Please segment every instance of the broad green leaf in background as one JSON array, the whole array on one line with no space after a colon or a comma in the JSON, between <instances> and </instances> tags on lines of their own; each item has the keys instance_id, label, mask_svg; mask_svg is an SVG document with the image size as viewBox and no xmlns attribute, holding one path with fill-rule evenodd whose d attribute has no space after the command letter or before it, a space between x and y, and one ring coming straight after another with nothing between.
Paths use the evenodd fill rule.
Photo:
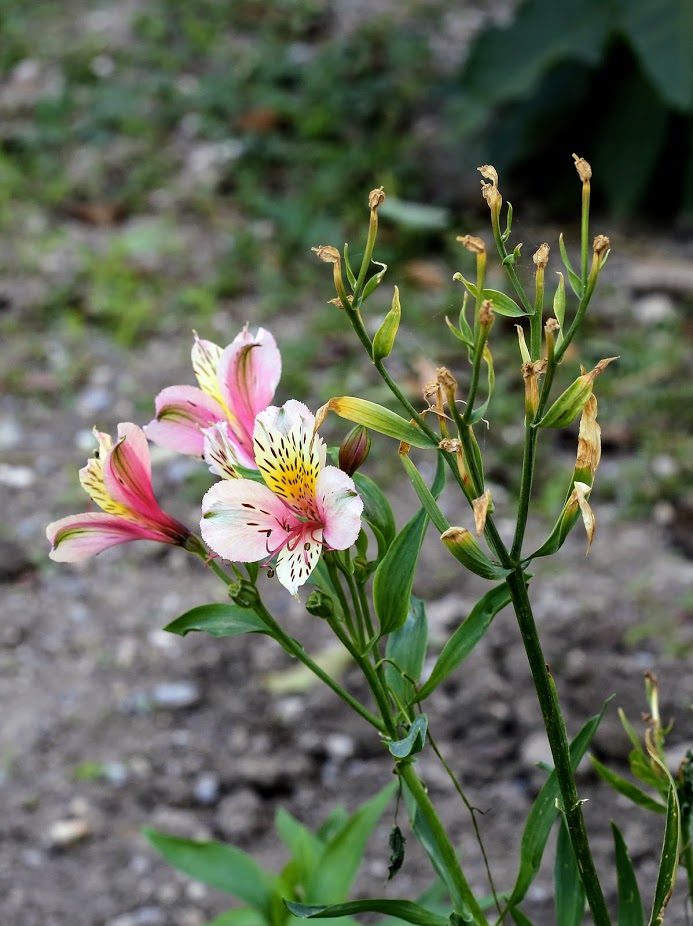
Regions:
<instances>
[{"instance_id":1,"label":"broad green leaf in background","mask_svg":"<svg viewBox=\"0 0 693 926\"><path fill-rule=\"evenodd\" d=\"M357 901L324 906L287 902L286 906L295 916L306 919L315 917L328 918L367 912L381 913L418 926L449 926L449 918L434 913L410 901L373 898Z\"/></svg>"},{"instance_id":2,"label":"broad green leaf in background","mask_svg":"<svg viewBox=\"0 0 693 926\"><path fill-rule=\"evenodd\" d=\"M326 845L319 864L305 888L305 896L308 901L317 904L339 902L345 901L361 862L366 843L395 792L397 785L394 781L357 810L337 832Z\"/></svg>"},{"instance_id":3,"label":"broad green leaf in background","mask_svg":"<svg viewBox=\"0 0 693 926\"><path fill-rule=\"evenodd\" d=\"M289 896L290 890L280 879L263 871L249 855L233 846L218 842L189 840L159 832L151 828L144 828L144 834L153 847L173 866L201 882L238 898L261 912L268 922L275 923L277 904L281 896Z\"/></svg>"},{"instance_id":4,"label":"broad green leaf in background","mask_svg":"<svg viewBox=\"0 0 693 926\"><path fill-rule=\"evenodd\" d=\"M569 834L567 824L563 816L560 821L554 868L554 881L556 922L562 926L580 926L585 912L585 895Z\"/></svg>"},{"instance_id":5,"label":"broad green leaf in background","mask_svg":"<svg viewBox=\"0 0 693 926\"><path fill-rule=\"evenodd\" d=\"M612 829L614 839L618 889L618 926L644 926L645 918L645 913L633 867L625 842L617 826L612 822Z\"/></svg>"},{"instance_id":6,"label":"broad green leaf in background","mask_svg":"<svg viewBox=\"0 0 693 926\"><path fill-rule=\"evenodd\" d=\"M471 652L484 634L493 619L511 600L507 585L503 583L493 588L479 600L463 623L456 630L443 648L430 676L420 689L416 699L422 701L443 681L448 677Z\"/></svg>"},{"instance_id":7,"label":"broad green leaf in background","mask_svg":"<svg viewBox=\"0 0 693 926\"><path fill-rule=\"evenodd\" d=\"M415 683L419 680L427 650L428 636L428 627L424 602L411 595L409 610L404 624L389 635L386 648L386 656L393 664L386 663L384 667L385 676L388 687L393 693L397 702L403 705L409 704L413 700L415 692L414 685L404 677L405 675Z\"/></svg>"},{"instance_id":8,"label":"broad green leaf in background","mask_svg":"<svg viewBox=\"0 0 693 926\"><path fill-rule=\"evenodd\" d=\"M191 631L202 631L216 637L226 637L255 632L264 633L272 636L271 631L255 611L233 604L213 603L196 607L184 613L162 629L166 631L184 636Z\"/></svg>"},{"instance_id":9,"label":"broad green leaf in background","mask_svg":"<svg viewBox=\"0 0 693 926\"><path fill-rule=\"evenodd\" d=\"M423 508L404 526L391 545L387 553L376 570L373 582L373 603L379 622L381 636L395 631L405 623L410 604L412 587L419 554L429 519Z\"/></svg>"},{"instance_id":10,"label":"broad green leaf in background","mask_svg":"<svg viewBox=\"0 0 693 926\"><path fill-rule=\"evenodd\" d=\"M268 926L268 921L258 910L245 907L227 911L204 925L207 926Z\"/></svg>"},{"instance_id":11,"label":"broad green leaf in background","mask_svg":"<svg viewBox=\"0 0 693 926\"><path fill-rule=\"evenodd\" d=\"M689 110L693 103L693 4L688 0L615 0L621 29L638 55L642 67L661 95L672 107Z\"/></svg>"},{"instance_id":12,"label":"broad green leaf in background","mask_svg":"<svg viewBox=\"0 0 693 926\"><path fill-rule=\"evenodd\" d=\"M542 787L529 813L522 836L520 854L520 866L509 904L513 908L522 901L526 894L539 869L546 843L558 812L556 803L560 798L560 790L555 770L553 770ZM585 753L598 727L607 705L606 700L600 712L584 724L572 742L570 748L571 767L575 770Z\"/></svg>"}]
</instances>

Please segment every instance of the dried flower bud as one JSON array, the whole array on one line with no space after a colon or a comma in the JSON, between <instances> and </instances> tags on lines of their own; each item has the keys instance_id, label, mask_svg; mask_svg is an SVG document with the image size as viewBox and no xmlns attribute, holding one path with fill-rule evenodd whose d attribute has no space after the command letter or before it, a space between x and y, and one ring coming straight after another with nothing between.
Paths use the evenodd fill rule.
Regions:
<instances>
[{"instance_id":1,"label":"dried flower bud","mask_svg":"<svg viewBox=\"0 0 693 926\"><path fill-rule=\"evenodd\" d=\"M597 399L593 393L588 400L582 412L579 429L577 457L575 467L574 480L591 484L601 458L601 429L597 421Z\"/></svg>"},{"instance_id":2,"label":"dried flower bud","mask_svg":"<svg viewBox=\"0 0 693 926\"><path fill-rule=\"evenodd\" d=\"M547 333L554 334L560 330L560 324L556 318L551 317L547 321L545 325L545 330Z\"/></svg>"},{"instance_id":3,"label":"dried flower bud","mask_svg":"<svg viewBox=\"0 0 693 926\"><path fill-rule=\"evenodd\" d=\"M441 440L438 446L444 452L461 452L461 441L457 438L446 438Z\"/></svg>"},{"instance_id":4,"label":"dried flower bud","mask_svg":"<svg viewBox=\"0 0 693 926\"><path fill-rule=\"evenodd\" d=\"M335 297L330 299L327 304L334 305L340 308L344 308L342 301L339 297ZM348 293L347 298L349 305L353 305L353 295Z\"/></svg>"},{"instance_id":5,"label":"dried flower bud","mask_svg":"<svg viewBox=\"0 0 693 926\"><path fill-rule=\"evenodd\" d=\"M579 507L588 538L588 543L586 554L588 554L593 540L596 527L596 519L587 499L591 491L591 486L580 482L574 482L573 489L564 509L563 518L571 518Z\"/></svg>"},{"instance_id":6,"label":"dried flower bud","mask_svg":"<svg viewBox=\"0 0 693 926\"><path fill-rule=\"evenodd\" d=\"M464 248L473 253L478 254L483 254L486 250L484 240L476 236L466 235L464 236L457 236L456 240L462 244Z\"/></svg>"},{"instance_id":7,"label":"dried flower bud","mask_svg":"<svg viewBox=\"0 0 693 926\"><path fill-rule=\"evenodd\" d=\"M368 205L371 210L377 209L381 205L385 199L384 188L382 186L369 192Z\"/></svg>"},{"instance_id":8,"label":"dried flower bud","mask_svg":"<svg viewBox=\"0 0 693 926\"><path fill-rule=\"evenodd\" d=\"M592 175L592 170L590 164L583 158L578 157L576 154L573 154L576 169L580 179L584 183L588 182Z\"/></svg>"},{"instance_id":9,"label":"dried flower bud","mask_svg":"<svg viewBox=\"0 0 693 926\"><path fill-rule=\"evenodd\" d=\"M473 500L472 504L475 522L476 533L478 537L483 534L486 522L487 515L491 501L491 494L489 490L486 490L483 495Z\"/></svg>"},{"instance_id":10,"label":"dried flower bud","mask_svg":"<svg viewBox=\"0 0 693 926\"><path fill-rule=\"evenodd\" d=\"M482 301L479 313L479 323L483 328L490 329L493 323L495 315L494 316L493 304L492 300L488 299Z\"/></svg>"},{"instance_id":11,"label":"dried flower bud","mask_svg":"<svg viewBox=\"0 0 693 926\"><path fill-rule=\"evenodd\" d=\"M597 235L594 240L593 246L594 254L600 258L610 247L610 241L608 237L603 235Z\"/></svg>"},{"instance_id":12,"label":"dried flower bud","mask_svg":"<svg viewBox=\"0 0 693 926\"><path fill-rule=\"evenodd\" d=\"M481 186L483 195L491 210L496 216L500 213L500 209L502 204L502 197L498 189L498 174L494 167L490 165L484 165L478 169L484 179L491 181L487 184L482 180Z\"/></svg>"},{"instance_id":13,"label":"dried flower bud","mask_svg":"<svg viewBox=\"0 0 693 926\"><path fill-rule=\"evenodd\" d=\"M336 264L341 264L341 256L339 250L332 246L320 246L311 248L312 251L316 253L319 259L327 263Z\"/></svg>"},{"instance_id":14,"label":"dried flower bud","mask_svg":"<svg viewBox=\"0 0 693 926\"><path fill-rule=\"evenodd\" d=\"M525 385L525 412L528 420L531 420L534 416L539 404L539 377L545 373L547 363L546 358L535 362L529 361L525 361L522 366L522 373Z\"/></svg>"},{"instance_id":15,"label":"dried flower bud","mask_svg":"<svg viewBox=\"0 0 693 926\"><path fill-rule=\"evenodd\" d=\"M439 395L440 391L440 384L436 381L432 381L425 384L422 391L424 399L428 401Z\"/></svg>"},{"instance_id":16,"label":"dried flower bud","mask_svg":"<svg viewBox=\"0 0 693 926\"><path fill-rule=\"evenodd\" d=\"M550 248L547 242L540 245L540 246L533 256L533 261L537 267L537 268L542 270L547 266L549 258Z\"/></svg>"},{"instance_id":17,"label":"dried flower bud","mask_svg":"<svg viewBox=\"0 0 693 926\"><path fill-rule=\"evenodd\" d=\"M441 367L436 369L437 378L437 382L445 392L452 391L454 392L457 388L457 381L447 367Z\"/></svg>"},{"instance_id":18,"label":"dried flower bud","mask_svg":"<svg viewBox=\"0 0 693 926\"><path fill-rule=\"evenodd\" d=\"M349 476L353 475L366 460L371 448L371 439L369 431L362 425L357 425L348 433L340 445L338 459L339 468Z\"/></svg>"}]
</instances>

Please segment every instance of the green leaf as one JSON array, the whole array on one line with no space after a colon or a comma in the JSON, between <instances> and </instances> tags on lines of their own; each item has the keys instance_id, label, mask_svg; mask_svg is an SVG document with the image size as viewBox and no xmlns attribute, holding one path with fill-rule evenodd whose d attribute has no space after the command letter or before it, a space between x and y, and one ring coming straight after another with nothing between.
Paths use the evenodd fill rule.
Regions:
<instances>
[{"instance_id":1,"label":"green leaf","mask_svg":"<svg viewBox=\"0 0 693 926\"><path fill-rule=\"evenodd\" d=\"M600 0L565 0L559 5L548 4L543 0L529 0L519 6L511 23L505 27L493 27L482 32L473 44L462 76L461 89L481 102L492 104L523 98L531 92L547 69L562 60L573 59L593 65L599 63L610 26L609 6ZM507 65L508 61L514 62L510 69Z\"/></svg>"},{"instance_id":2,"label":"green leaf","mask_svg":"<svg viewBox=\"0 0 693 926\"><path fill-rule=\"evenodd\" d=\"M355 397L344 396L332 398L320 411L333 411L339 416L357 424L361 424L377 432L423 449L437 448L437 443L426 435L421 429L390 410L373 402Z\"/></svg>"},{"instance_id":3,"label":"green leaf","mask_svg":"<svg viewBox=\"0 0 693 926\"><path fill-rule=\"evenodd\" d=\"M679 860L681 842L680 811L676 788L667 771L667 776L670 782L667 803L667 812L663 842L652 910L648 926L659 926L663 921L664 913L674 887Z\"/></svg>"},{"instance_id":4,"label":"green leaf","mask_svg":"<svg viewBox=\"0 0 693 926\"><path fill-rule=\"evenodd\" d=\"M555 860L554 875L556 921L561 926L580 926L584 916L585 908L585 895L571 842L567 824L564 817L562 817L559 830Z\"/></svg>"},{"instance_id":5,"label":"green leaf","mask_svg":"<svg viewBox=\"0 0 693 926\"><path fill-rule=\"evenodd\" d=\"M492 300L494 311L501 315L511 317L525 317L528 313L523 309L512 299L503 292L491 289L483 289L481 295L483 300ZM478 287L463 277L461 274L457 273L454 278L460 279L464 284L468 290L475 298L477 297Z\"/></svg>"},{"instance_id":6,"label":"green leaf","mask_svg":"<svg viewBox=\"0 0 693 926\"><path fill-rule=\"evenodd\" d=\"M465 620L455 631L442 650L431 674L418 693L417 700L422 701L452 673L471 652L482 637L493 619L511 600L507 584L503 583L491 589L479 600Z\"/></svg>"},{"instance_id":7,"label":"green leaf","mask_svg":"<svg viewBox=\"0 0 693 926\"><path fill-rule=\"evenodd\" d=\"M311 918L316 917L327 918L368 912L381 913L418 926L448 926L448 918L436 914L410 901L372 898L363 900L331 905L311 905L292 902L285 902L291 913L300 918Z\"/></svg>"},{"instance_id":8,"label":"green leaf","mask_svg":"<svg viewBox=\"0 0 693 926\"><path fill-rule=\"evenodd\" d=\"M648 77L654 84L662 98L669 104L677 109L688 110L693 106L693 13L693 5L687 0L617 0L616 7L621 29L638 55L640 63Z\"/></svg>"},{"instance_id":9,"label":"green leaf","mask_svg":"<svg viewBox=\"0 0 693 926\"><path fill-rule=\"evenodd\" d=\"M269 921L255 909L245 907L227 911L204 925L206 926L270 926Z\"/></svg>"},{"instance_id":10,"label":"green leaf","mask_svg":"<svg viewBox=\"0 0 693 926\"><path fill-rule=\"evenodd\" d=\"M617 826L612 822L611 824L614 838L618 888L618 926L644 926L645 920L645 914L633 866L624 840Z\"/></svg>"},{"instance_id":11,"label":"green leaf","mask_svg":"<svg viewBox=\"0 0 693 926\"><path fill-rule=\"evenodd\" d=\"M399 458L403 465L419 499L428 516L441 533L448 529L450 525L447 521L437 505L436 500L413 462L407 453L400 453Z\"/></svg>"},{"instance_id":12,"label":"green leaf","mask_svg":"<svg viewBox=\"0 0 693 926\"><path fill-rule=\"evenodd\" d=\"M442 231L449 227L450 221L450 212L444 208L399 199L389 194L379 208L379 215L394 223L416 231Z\"/></svg>"},{"instance_id":13,"label":"green leaf","mask_svg":"<svg viewBox=\"0 0 693 926\"><path fill-rule=\"evenodd\" d=\"M305 897L316 903L339 902L345 901L361 862L366 843L398 786L394 781L357 810L328 842L325 848L319 864L305 888Z\"/></svg>"},{"instance_id":14,"label":"green leaf","mask_svg":"<svg viewBox=\"0 0 693 926\"><path fill-rule=\"evenodd\" d=\"M579 276L574 270L568 256L562 232L559 236L559 246L561 255L569 280L571 287L574 293L578 298L582 298L582 282Z\"/></svg>"},{"instance_id":15,"label":"green leaf","mask_svg":"<svg viewBox=\"0 0 693 926\"><path fill-rule=\"evenodd\" d=\"M232 604L225 604L221 603L198 606L184 613L162 629L166 631L184 636L188 633L194 631L202 631L216 637L226 637L255 632L264 633L272 636L272 632L255 611Z\"/></svg>"},{"instance_id":16,"label":"green leaf","mask_svg":"<svg viewBox=\"0 0 693 926\"><path fill-rule=\"evenodd\" d=\"M150 843L171 865L201 882L238 898L262 913L269 922L273 921L273 909L277 899L288 892L280 879L263 871L250 856L233 846L215 841L195 841L166 834L146 827L143 832Z\"/></svg>"},{"instance_id":17,"label":"green leaf","mask_svg":"<svg viewBox=\"0 0 693 926\"><path fill-rule=\"evenodd\" d=\"M307 883L319 863L324 847L323 842L283 808L279 808L275 816L275 827L279 836L291 853L291 864L295 873L297 883L303 885Z\"/></svg>"},{"instance_id":18,"label":"green leaf","mask_svg":"<svg viewBox=\"0 0 693 926\"><path fill-rule=\"evenodd\" d=\"M525 825L521 842L520 865L515 885L508 906L513 907L521 902L539 869L547 840L558 812L556 803L560 798L560 790L555 770L550 774L540 791L531 809ZM584 724L570 745L571 767L575 770L585 753L598 727L607 705L606 700L600 712Z\"/></svg>"},{"instance_id":19,"label":"green leaf","mask_svg":"<svg viewBox=\"0 0 693 926\"><path fill-rule=\"evenodd\" d=\"M597 772L607 784L639 806L656 813L666 813L666 806L648 795L629 781L606 767L591 754L588 758Z\"/></svg>"},{"instance_id":20,"label":"green leaf","mask_svg":"<svg viewBox=\"0 0 693 926\"><path fill-rule=\"evenodd\" d=\"M398 760L404 759L423 750L425 745L427 730L427 716L421 713L413 722L406 737L402 739L388 743L388 748L391 754Z\"/></svg>"},{"instance_id":21,"label":"green leaf","mask_svg":"<svg viewBox=\"0 0 693 926\"><path fill-rule=\"evenodd\" d=\"M510 911L512 917L516 925L517 926L533 926L532 922L518 907L513 907Z\"/></svg>"},{"instance_id":22,"label":"green leaf","mask_svg":"<svg viewBox=\"0 0 693 926\"><path fill-rule=\"evenodd\" d=\"M355 291L357 280L350 263L349 256L348 244L345 243L344 248L344 262L347 276L352 292Z\"/></svg>"},{"instance_id":23,"label":"green leaf","mask_svg":"<svg viewBox=\"0 0 693 926\"><path fill-rule=\"evenodd\" d=\"M424 603L415 596L411 596L409 610L404 624L387 637L386 656L394 665L386 662L384 667L385 677L388 687L400 704L409 704L413 698L415 692L414 685L408 679L417 682L420 676L427 651L428 635L428 627Z\"/></svg>"},{"instance_id":24,"label":"green leaf","mask_svg":"<svg viewBox=\"0 0 693 926\"><path fill-rule=\"evenodd\" d=\"M487 413L495 388L495 374L492 354L487 344L485 344L482 356L487 366L487 397L483 403L473 411L470 421L471 425L483 420Z\"/></svg>"},{"instance_id":25,"label":"green leaf","mask_svg":"<svg viewBox=\"0 0 693 926\"><path fill-rule=\"evenodd\" d=\"M381 489L368 477L358 472L352 477L364 504L363 518L373 530L375 536L378 543L378 557L381 559L396 536L396 526L394 516L390 504Z\"/></svg>"},{"instance_id":26,"label":"green leaf","mask_svg":"<svg viewBox=\"0 0 693 926\"><path fill-rule=\"evenodd\" d=\"M414 577L421 547L428 523L428 517L423 508L408 522L396 537L375 572L372 593L374 607L378 618L381 637L396 630L405 623L409 608Z\"/></svg>"}]
</instances>

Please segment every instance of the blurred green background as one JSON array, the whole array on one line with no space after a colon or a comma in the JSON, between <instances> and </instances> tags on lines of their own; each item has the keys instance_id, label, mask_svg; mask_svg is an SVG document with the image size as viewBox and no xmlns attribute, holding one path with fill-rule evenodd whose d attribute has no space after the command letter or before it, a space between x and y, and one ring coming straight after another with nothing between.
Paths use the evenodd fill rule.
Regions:
<instances>
[{"instance_id":1,"label":"blurred green background","mask_svg":"<svg viewBox=\"0 0 693 926\"><path fill-rule=\"evenodd\" d=\"M341 320L327 306L331 277L310 253L310 245L349 242L357 260L365 238L367 192L382 183L387 193L376 257L391 267L374 301L372 327L387 307L395 281L402 286L404 325L394 369L415 395L432 364L447 363L464 379L464 363L443 321L458 310L461 293L451 273L470 269L470 257L455 244L456 233L489 234L476 166L493 162L501 174L501 190L516 206L516 240L525 240L523 272L530 277L532 252L546 237L558 258L555 222L559 221L574 249L579 218L579 187L570 156L575 150L594 165L595 232L608 233L616 246L592 320L589 346L572 365L619 353L620 369L599 381L616 466L604 469L603 486L626 512L648 513L657 498L684 510L692 471L691 234L693 216L693 4L687 0L530 0L524 3L324 2L317 0L123 0L119 4L5 0L0 6L0 223L0 332L8 352L0 377L6 390L64 401L85 377L91 338L106 337L122 352L153 338L169 338L176 364L187 354L191 327L226 344L246 319L272 327L285 353L284 392L322 399L334 392L380 393ZM516 402L499 397L487 441L495 457L493 477L513 488L506 464L517 459ZM500 391L520 388L513 326L497 324L493 338ZM59 344L70 345L71 363L61 365ZM152 397L142 395L142 416L148 416ZM547 487L547 510L556 502Z\"/></svg>"}]
</instances>

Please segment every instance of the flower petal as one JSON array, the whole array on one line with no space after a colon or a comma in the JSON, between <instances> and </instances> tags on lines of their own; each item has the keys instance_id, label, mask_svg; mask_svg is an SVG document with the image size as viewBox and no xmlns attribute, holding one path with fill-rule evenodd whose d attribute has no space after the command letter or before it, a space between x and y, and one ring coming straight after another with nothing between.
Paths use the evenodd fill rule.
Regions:
<instances>
[{"instance_id":1,"label":"flower petal","mask_svg":"<svg viewBox=\"0 0 693 926\"><path fill-rule=\"evenodd\" d=\"M266 485L298 513L312 518L316 515L314 502L316 479L319 471L324 466L326 451L324 441L313 433L314 417L304 404L291 399L281 408L271 406L257 416L253 438L253 443L256 466L262 472Z\"/></svg>"},{"instance_id":2,"label":"flower petal","mask_svg":"<svg viewBox=\"0 0 693 926\"><path fill-rule=\"evenodd\" d=\"M269 332L260 327L254 336L246 327L222 353L218 366L218 383L221 399L230 412L229 420L241 444L250 454L254 422L257 414L265 409L271 402L281 375L281 357L274 338Z\"/></svg>"},{"instance_id":3,"label":"flower petal","mask_svg":"<svg viewBox=\"0 0 693 926\"><path fill-rule=\"evenodd\" d=\"M164 534L114 515L97 512L72 515L49 524L45 531L52 547L49 557L57 562L76 562L92 556L112 546L140 539L147 539L159 542L174 543L175 541Z\"/></svg>"},{"instance_id":4,"label":"flower petal","mask_svg":"<svg viewBox=\"0 0 693 926\"><path fill-rule=\"evenodd\" d=\"M203 458L208 465L211 473L225 479L235 479L240 477L236 469L239 464L237 451L229 436L229 427L226 421L218 422L202 431L204 438L204 449Z\"/></svg>"},{"instance_id":5,"label":"flower petal","mask_svg":"<svg viewBox=\"0 0 693 926\"><path fill-rule=\"evenodd\" d=\"M215 484L205 495L202 502L201 534L204 540L211 549L225 559L236 562L256 562L268 556L275 551L285 542L287 535L301 523L283 503L265 486L246 479L236 479Z\"/></svg>"},{"instance_id":6,"label":"flower petal","mask_svg":"<svg viewBox=\"0 0 693 926\"><path fill-rule=\"evenodd\" d=\"M181 385L164 388L157 396L155 402L156 418L144 428L147 437L158 445L186 454L202 455L204 447L204 439L200 429L207 427L220 420L226 420L226 414L220 403L206 393L194 386Z\"/></svg>"},{"instance_id":7,"label":"flower petal","mask_svg":"<svg viewBox=\"0 0 693 926\"><path fill-rule=\"evenodd\" d=\"M213 342L201 339L195 333L195 339L191 353L191 359L194 372L201 390L224 406L224 400L219 387L218 374L219 363L224 350Z\"/></svg>"},{"instance_id":8,"label":"flower petal","mask_svg":"<svg viewBox=\"0 0 693 926\"><path fill-rule=\"evenodd\" d=\"M363 501L357 492L353 480L344 472L333 466L326 466L318 475L316 483L316 499L319 516L324 528L323 539L329 548L339 550L346 549L356 542L361 526L361 515L363 511Z\"/></svg>"},{"instance_id":9,"label":"flower petal","mask_svg":"<svg viewBox=\"0 0 693 926\"><path fill-rule=\"evenodd\" d=\"M323 549L321 528L311 529L307 526L279 551L276 560L276 574L279 581L292 595L296 595L298 588L306 582L316 565Z\"/></svg>"}]
</instances>

